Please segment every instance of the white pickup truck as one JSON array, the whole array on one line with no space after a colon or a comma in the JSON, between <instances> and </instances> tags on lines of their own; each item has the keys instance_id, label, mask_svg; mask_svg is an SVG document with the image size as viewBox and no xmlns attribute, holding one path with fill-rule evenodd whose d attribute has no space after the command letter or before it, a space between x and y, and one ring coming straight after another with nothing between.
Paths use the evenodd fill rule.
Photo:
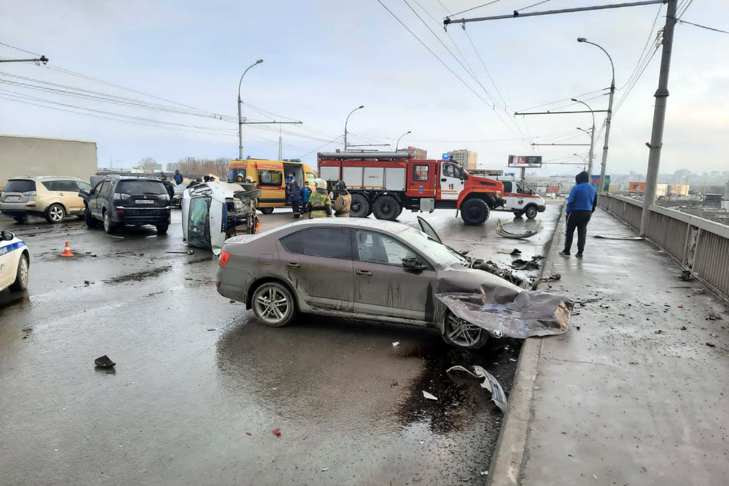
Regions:
<instances>
[{"instance_id":1,"label":"white pickup truck","mask_svg":"<svg viewBox=\"0 0 729 486\"><path fill-rule=\"evenodd\" d=\"M505 202L502 206L493 209L495 210L512 212L517 217L524 215L529 219L534 219L538 213L545 211L546 207L545 201L540 195L535 194L533 190L523 187L521 182L511 181L502 181L504 192L502 197Z\"/></svg>"}]
</instances>

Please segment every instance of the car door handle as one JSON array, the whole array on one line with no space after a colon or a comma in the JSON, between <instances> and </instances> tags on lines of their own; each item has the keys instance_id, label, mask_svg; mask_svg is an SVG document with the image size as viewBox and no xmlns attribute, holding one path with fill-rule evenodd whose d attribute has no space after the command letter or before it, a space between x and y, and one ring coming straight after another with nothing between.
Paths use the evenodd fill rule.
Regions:
<instances>
[{"instance_id":1,"label":"car door handle","mask_svg":"<svg viewBox=\"0 0 729 486\"><path fill-rule=\"evenodd\" d=\"M445 178L441 178L441 182L445 182L448 180Z\"/></svg>"},{"instance_id":2,"label":"car door handle","mask_svg":"<svg viewBox=\"0 0 729 486\"><path fill-rule=\"evenodd\" d=\"M372 276L372 272L367 270L358 269L354 272L358 275L367 276Z\"/></svg>"},{"instance_id":3,"label":"car door handle","mask_svg":"<svg viewBox=\"0 0 729 486\"><path fill-rule=\"evenodd\" d=\"M301 266L299 263L295 262L288 262L287 265L287 267L292 268L300 268Z\"/></svg>"}]
</instances>

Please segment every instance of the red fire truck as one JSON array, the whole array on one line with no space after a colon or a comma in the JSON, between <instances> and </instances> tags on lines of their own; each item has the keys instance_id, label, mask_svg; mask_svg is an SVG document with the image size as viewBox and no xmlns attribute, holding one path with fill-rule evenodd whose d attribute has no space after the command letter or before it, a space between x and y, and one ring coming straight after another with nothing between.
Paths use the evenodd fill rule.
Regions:
<instances>
[{"instance_id":1,"label":"red fire truck","mask_svg":"<svg viewBox=\"0 0 729 486\"><path fill-rule=\"evenodd\" d=\"M441 160L413 160L405 152L334 152L318 154L318 167L319 177L331 183L341 180L345 182L352 196L351 217L365 217L372 213L379 219L395 220L405 207L413 211L431 211L436 208L453 208L459 210L464 223L473 225L485 223L491 210L503 204L503 184L496 180L471 175L455 162Z\"/></svg>"}]
</instances>

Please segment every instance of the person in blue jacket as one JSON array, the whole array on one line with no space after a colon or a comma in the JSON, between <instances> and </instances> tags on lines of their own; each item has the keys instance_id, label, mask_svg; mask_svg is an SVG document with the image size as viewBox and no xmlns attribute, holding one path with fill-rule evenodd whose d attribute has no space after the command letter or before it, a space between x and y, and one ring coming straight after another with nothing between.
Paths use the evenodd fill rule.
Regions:
<instances>
[{"instance_id":1,"label":"person in blue jacket","mask_svg":"<svg viewBox=\"0 0 729 486\"><path fill-rule=\"evenodd\" d=\"M587 172L583 171L576 175L576 184L572 189L567 199L566 207L567 221L565 244L564 249L559 253L564 256L569 256L571 250L575 228L578 233L578 240L576 257L582 258L586 240L587 226L594 211L597 203L597 192L594 186L589 183L589 176Z\"/></svg>"}]
</instances>

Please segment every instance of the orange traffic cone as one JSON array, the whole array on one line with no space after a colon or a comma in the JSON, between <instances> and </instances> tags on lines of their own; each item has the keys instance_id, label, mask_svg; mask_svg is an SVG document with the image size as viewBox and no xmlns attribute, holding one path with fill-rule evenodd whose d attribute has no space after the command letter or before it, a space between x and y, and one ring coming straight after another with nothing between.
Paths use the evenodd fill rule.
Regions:
<instances>
[{"instance_id":1,"label":"orange traffic cone","mask_svg":"<svg viewBox=\"0 0 729 486\"><path fill-rule=\"evenodd\" d=\"M60 256L65 257L73 257L74 255L70 246L70 245L69 241L65 241L65 245L63 251L60 255Z\"/></svg>"}]
</instances>

